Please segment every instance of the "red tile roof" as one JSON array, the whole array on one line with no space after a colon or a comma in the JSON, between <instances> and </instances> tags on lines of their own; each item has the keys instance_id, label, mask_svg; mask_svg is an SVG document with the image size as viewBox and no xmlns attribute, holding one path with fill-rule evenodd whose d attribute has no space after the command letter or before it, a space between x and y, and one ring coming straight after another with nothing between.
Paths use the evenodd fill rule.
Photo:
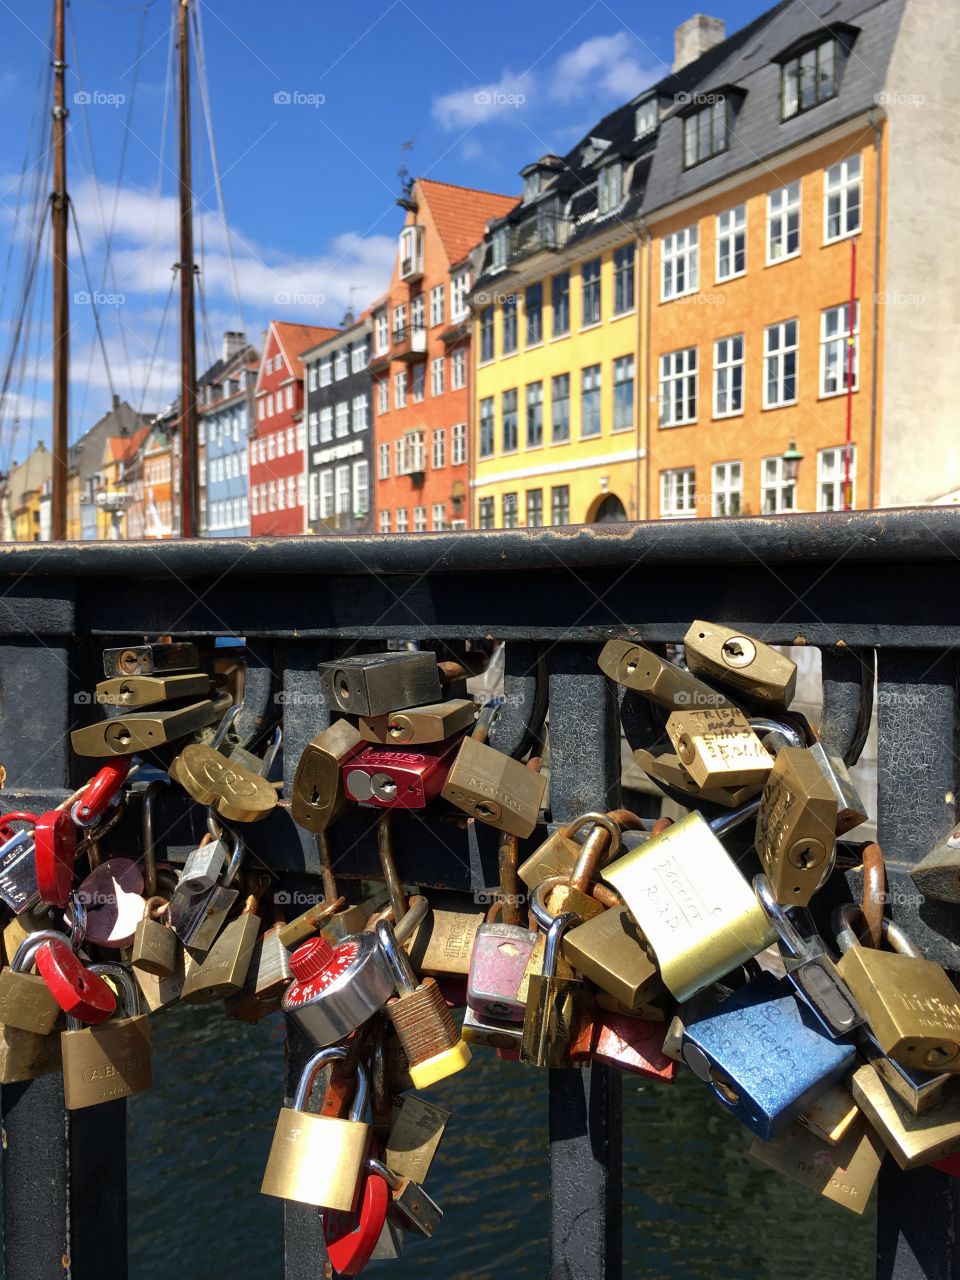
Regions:
<instances>
[{"instance_id":1,"label":"red tile roof","mask_svg":"<svg viewBox=\"0 0 960 1280\"><path fill-rule=\"evenodd\" d=\"M296 378L303 378L303 370L300 354L339 332L337 328L296 324L291 322L273 321L273 327L286 359Z\"/></svg>"},{"instance_id":2,"label":"red tile roof","mask_svg":"<svg viewBox=\"0 0 960 1280\"><path fill-rule=\"evenodd\" d=\"M488 222L501 217L519 203L519 198L425 179L418 179L416 185L418 194L425 199L431 211L450 263L454 264L463 260L471 249L482 239Z\"/></svg>"},{"instance_id":3,"label":"red tile roof","mask_svg":"<svg viewBox=\"0 0 960 1280\"><path fill-rule=\"evenodd\" d=\"M107 441L107 448L113 461L125 460L134 456L145 439L151 428L149 424L139 428L131 434L125 434L109 437Z\"/></svg>"}]
</instances>

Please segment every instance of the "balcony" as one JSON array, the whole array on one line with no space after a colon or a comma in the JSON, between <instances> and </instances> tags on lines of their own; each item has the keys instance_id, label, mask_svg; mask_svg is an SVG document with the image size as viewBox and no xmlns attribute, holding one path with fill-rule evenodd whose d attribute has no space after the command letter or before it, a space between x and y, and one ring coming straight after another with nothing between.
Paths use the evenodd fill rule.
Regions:
<instances>
[{"instance_id":1,"label":"balcony","mask_svg":"<svg viewBox=\"0 0 960 1280\"><path fill-rule=\"evenodd\" d=\"M532 216L511 229L508 246L509 262L514 263L540 252L557 250L566 244L572 223L559 212L541 208Z\"/></svg>"},{"instance_id":2,"label":"balcony","mask_svg":"<svg viewBox=\"0 0 960 1280\"><path fill-rule=\"evenodd\" d=\"M424 265L424 228L420 226L411 226L403 229L400 238L400 276L403 281L412 283L422 277Z\"/></svg>"},{"instance_id":3,"label":"balcony","mask_svg":"<svg viewBox=\"0 0 960 1280\"><path fill-rule=\"evenodd\" d=\"M392 358L412 362L426 358L426 342L427 336L426 329L422 327L405 326L393 332Z\"/></svg>"}]
</instances>

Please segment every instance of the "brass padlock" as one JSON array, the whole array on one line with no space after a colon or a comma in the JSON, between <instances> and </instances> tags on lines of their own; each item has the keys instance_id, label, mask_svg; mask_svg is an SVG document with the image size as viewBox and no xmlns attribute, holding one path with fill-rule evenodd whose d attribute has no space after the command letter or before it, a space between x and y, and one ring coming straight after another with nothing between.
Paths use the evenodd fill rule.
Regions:
<instances>
[{"instance_id":1,"label":"brass padlock","mask_svg":"<svg viewBox=\"0 0 960 1280\"><path fill-rule=\"evenodd\" d=\"M575 912L568 912L554 918L547 933L542 973L530 977L527 1008L524 1020L520 1048L520 1060L526 1064L546 1068L576 1068L582 1064L571 1060L570 1054L572 1043L589 1014L590 996L586 984L576 978L568 979L556 977L556 965L564 934L581 923L581 919Z\"/></svg>"},{"instance_id":2,"label":"brass padlock","mask_svg":"<svg viewBox=\"0 0 960 1280\"><path fill-rule=\"evenodd\" d=\"M103 650L103 666L105 676L109 678L128 676L148 676L172 672L192 671L199 666L199 652L195 643L183 641L170 641L148 644L132 644Z\"/></svg>"},{"instance_id":3,"label":"brass padlock","mask_svg":"<svg viewBox=\"0 0 960 1280\"><path fill-rule=\"evenodd\" d=\"M413 1094L408 1094L399 1099L393 1116L385 1151L385 1158L390 1167L400 1174L419 1182L425 1181L451 1113L430 1101Z\"/></svg>"},{"instance_id":4,"label":"brass padlock","mask_svg":"<svg viewBox=\"0 0 960 1280\"><path fill-rule=\"evenodd\" d=\"M884 1153L883 1143L861 1119L849 1131L838 1145L830 1147L795 1121L785 1132L765 1141L755 1138L749 1150L750 1155L765 1165L858 1215L865 1211L878 1177Z\"/></svg>"},{"instance_id":5,"label":"brass padlock","mask_svg":"<svg viewBox=\"0 0 960 1280\"><path fill-rule=\"evenodd\" d=\"M476 705L471 698L453 698L443 702L370 716L361 716L359 720L359 734L364 741L391 744L412 745L439 742L472 727L476 718Z\"/></svg>"},{"instance_id":6,"label":"brass padlock","mask_svg":"<svg viewBox=\"0 0 960 1280\"><path fill-rule=\"evenodd\" d=\"M763 784L773 767L773 758L766 750L744 714L735 708L718 708L707 710L674 711L667 719L666 732L681 764L699 788L713 788Z\"/></svg>"},{"instance_id":7,"label":"brass padlock","mask_svg":"<svg viewBox=\"0 0 960 1280\"><path fill-rule=\"evenodd\" d=\"M26 938L19 947L9 967L0 970L0 1024L45 1036L51 1033L62 1009L42 976L29 972L39 948L46 942L53 940L64 941L63 935L51 930L40 930Z\"/></svg>"},{"instance_id":8,"label":"brass padlock","mask_svg":"<svg viewBox=\"0 0 960 1280\"><path fill-rule=\"evenodd\" d=\"M725 694L710 687L692 674L638 644L620 639L612 639L605 644L598 659L599 668L612 680L643 695L668 710L725 707L733 705Z\"/></svg>"},{"instance_id":9,"label":"brass padlock","mask_svg":"<svg viewBox=\"0 0 960 1280\"><path fill-rule=\"evenodd\" d=\"M439 702L442 696L436 655L430 652L387 651L378 653L354 655L319 664L323 695L329 708L351 714L371 716Z\"/></svg>"},{"instance_id":10,"label":"brass padlock","mask_svg":"<svg viewBox=\"0 0 960 1280\"><path fill-rule=\"evenodd\" d=\"M960 903L960 822L950 830L925 857L910 870L910 876L920 892L926 897L938 901L950 903Z\"/></svg>"},{"instance_id":11,"label":"brass padlock","mask_svg":"<svg viewBox=\"0 0 960 1280\"><path fill-rule=\"evenodd\" d=\"M179 783L196 802L214 810L221 817L230 821L255 822L266 818L278 804L278 793L262 774L256 773L233 761L211 746L195 743L188 745L169 766L169 776Z\"/></svg>"},{"instance_id":12,"label":"brass padlock","mask_svg":"<svg viewBox=\"0 0 960 1280\"><path fill-rule=\"evenodd\" d=\"M807 748L785 747L778 752L765 786L757 819L756 849L777 902L786 905L806 906L830 872L834 863L837 808L836 797L816 760Z\"/></svg>"},{"instance_id":13,"label":"brass padlock","mask_svg":"<svg viewBox=\"0 0 960 1280\"><path fill-rule=\"evenodd\" d=\"M618 817L624 816L624 823L617 825L616 837L619 843L619 831L631 825L626 819L633 817L626 811L617 811L616 815L612 817L600 812L590 812L582 814L551 832L546 839L518 868L518 876L530 889L534 889L545 880L552 877L569 875L580 857L584 846L574 838L580 830L597 824L608 825L613 836L613 825Z\"/></svg>"},{"instance_id":14,"label":"brass padlock","mask_svg":"<svg viewBox=\"0 0 960 1280\"><path fill-rule=\"evenodd\" d=\"M356 1202L364 1160L370 1144L371 1126L363 1120L369 1096L368 1076L362 1064L357 1064L357 1087L348 1119L312 1114L307 1110L314 1081L323 1065L347 1057L347 1050L340 1046L320 1050L309 1059L300 1078L292 1108L283 1108L280 1112L261 1187L262 1194L328 1209L351 1212Z\"/></svg>"},{"instance_id":15,"label":"brass padlock","mask_svg":"<svg viewBox=\"0 0 960 1280\"><path fill-rule=\"evenodd\" d=\"M652 950L626 907L622 906L602 911L567 933L562 942L563 955L573 967L620 1004L631 1010L662 998L666 993Z\"/></svg>"},{"instance_id":16,"label":"brass padlock","mask_svg":"<svg viewBox=\"0 0 960 1280\"><path fill-rule=\"evenodd\" d=\"M636 765L652 779L692 797L698 802L712 803L728 808L737 808L762 789L762 783L747 784L737 787L700 788L685 770L678 756L670 751L656 756L646 749L640 748L633 752Z\"/></svg>"},{"instance_id":17,"label":"brass padlock","mask_svg":"<svg viewBox=\"0 0 960 1280\"><path fill-rule=\"evenodd\" d=\"M306 745L299 760L292 786L292 816L299 825L316 834L322 833L350 804L344 792L342 782L342 766L363 749L363 742L357 729L347 721L342 719L334 722Z\"/></svg>"},{"instance_id":18,"label":"brass padlock","mask_svg":"<svg viewBox=\"0 0 960 1280\"><path fill-rule=\"evenodd\" d=\"M71 734L71 745L77 755L87 757L107 757L115 755L128 755L151 750L202 729L214 722L220 714L220 704L211 700L203 700L184 707L119 716L73 730Z\"/></svg>"},{"instance_id":19,"label":"brass padlock","mask_svg":"<svg viewBox=\"0 0 960 1280\"><path fill-rule=\"evenodd\" d=\"M814 1134L822 1141L836 1146L846 1135L861 1113L845 1084L838 1084L820 1096L798 1116L797 1122Z\"/></svg>"},{"instance_id":20,"label":"brass padlock","mask_svg":"<svg viewBox=\"0 0 960 1280\"><path fill-rule=\"evenodd\" d=\"M546 777L473 737L465 737L462 742L445 781L441 796L479 821L523 838L528 837L535 830L546 787Z\"/></svg>"},{"instance_id":21,"label":"brass padlock","mask_svg":"<svg viewBox=\"0 0 960 1280\"><path fill-rule=\"evenodd\" d=\"M960 997L943 968L932 961L923 959L898 927L885 918L882 923L884 940L897 950L885 951L861 945L854 925L861 913L849 903L834 912L834 926L843 954L838 963L837 970L864 1012L872 1032L883 1053L909 1067L932 1072L960 1073Z\"/></svg>"},{"instance_id":22,"label":"brass padlock","mask_svg":"<svg viewBox=\"0 0 960 1280\"><path fill-rule=\"evenodd\" d=\"M565 883L552 888L543 899L547 913L553 917L572 910L585 921L601 912L604 907L590 894L591 886L601 866L616 856L621 846L621 828L608 815L597 820L587 835L580 850L579 856Z\"/></svg>"},{"instance_id":23,"label":"brass padlock","mask_svg":"<svg viewBox=\"0 0 960 1280\"><path fill-rule=\"evenodd\" d=\"M55 1033L42 1035L11 1026L0 1025L0 1084L6 1085L39 1078L61 1070L61 1054L60 1035Z\"/></svg>"},{"instance_id":24,"label":"brass padlock","mask_svg":"<svg viewBox=\"0 0 960 1280\"><path fill-rule=\"evenodd\" d=\"M137 988L130 973L120 964L99 964L90 967L92 972L113 978L119 986L122 996L123 1015L95 1025L83 1027L74 1019L68 1017L68 1029L61 1034L65 1108L74 1110L131 1096L152 1087L152 1071L149 1024L147 1016L138 1012Z\"/></svg>"},{"instance_id":25,"label":"brass padlock","mask_svg":"<svg viewBox=\"0 0 960 1280\"><path fill-rule=\"evenodd\" d=\"M794 697L797 671L796 664L764 643L719 623L695 620L688 629L683 641L687 666L693 674L712 679L737 692L743 699L771 708L785 710Z\"/></svg>"},{"instance_id":26,"label":"brass padlock","mask_svg":"<svg viewBox=\"0 0 960 1280\"><path fill-rule=\"evenodd\" d=\"M914 1113L906 1103L886 1086L872 1065L864 1064L853 1073L851 1087L854 1099L901 1169L912 1169L960 1152L960 1099L950 1099L921 1114Z\"/></svg>"},{"instance_id":27,"label":"brass padlock","mask_svg":"<svg viewBox=\"0 0 960 1280\"><path fill-rule=\"evenodd\" d=\"M645 844L624 855L601 871L602 878L617 889L654 951L664 983L678 1000L685 1000L768 947L777 935L751 888L703 817L694 811Z\"/></svg>"},{"instance_id":28,"label":"brass padlock","mask_svg":"<svg viewBox=\"0 0 960 1280\"><path fill-rule=\"evenodd\" d=\"M169 978L176 972L181 944L173 930L164 920L169 908L169 902L161 897L155 896L146 900L143 918L139 921L134 937L131 959L132 967L160 978Z\"/></svg>"},{"instance_id":29,"label":"brass padlock","mask_svg":"<svg viewBox=\"0 0 960 1280\"><path fill-rule=\"evenodd\" d=\"M187 673L173 675L151 676L126 676L104 680L96 684L95 695L97 703L131 709L136 709L192 697L202 697L209 693L211 685L210 677L204 673Z\"/></svg>"},{"instance_id":30,"label":"brass padlock","mask_svg":"<svg viewBox=\"0 0 960 1280\"><path fill-rule=\"evenodd\" d=\"M243 988L250 965L260 926L257 897L251 894L247 897L241 914L225 926L201 961L191 969L186 978L181 997L186 1003L204 1003L238 994Z\"/></svg>"}]
</instances>

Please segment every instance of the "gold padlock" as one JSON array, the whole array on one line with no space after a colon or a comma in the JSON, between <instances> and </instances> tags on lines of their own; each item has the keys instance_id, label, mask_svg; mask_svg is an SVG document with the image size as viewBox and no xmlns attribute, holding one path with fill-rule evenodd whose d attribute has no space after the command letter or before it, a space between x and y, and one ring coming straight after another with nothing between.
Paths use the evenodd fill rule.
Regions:
<instances>
[{"instance_id":1,"label":"gold padlock","mask_svg":"<svg viewBox=\"0 0 960 1280\"><path fill-rule=\"evenodd\" d=\"M590 894L591 886L601 866L616 855L621 846L621 826L609 815L601 815L596 821L584 840L578 858L565 883L551 888L544 901L549 916L556 916L573 911L585 921L602 912L603 906ZM627 812L634 828L642 825L640 819Z\"/></svg>"},{"instance_id":2,"label":"gold padlock","mask_svg":"<svg viewBox=\"0 0 960 1280\"><path fill-rule=\"evenodd\" d=\"M108 757L116 755L128 755L153 749L202 729L214 722L220 714L220 704L211 700L203 700L184 707L118 716L71 731L71 745L77 755L87 757Z\"/></svg>"},{"instance_id":3,"label":"gold padlock","mask_svg":"<svg viewBox=\"0 0 960 1280\"><path fill-rule=\"evenodd\" d=\"M570 822L558 827L548 835L546 839L518 868L518 876L531 890L548 878L569 875L581 854L583 846L575 840L576 834L585 827L608 821L605 814L598 812L589 812L580 815Z\"/></svg>"},{"instance_id":4,"label":"gold padlock","mask_svg":"<svg viewBox=\"0 0 960 1280\"><path fill-rule=\"evenodd\" d=\"M563 954L573 967L622 1005L631 1010L665 996L664 985L651 950L626 906L601 911L565 935L562 945Z\"/></svg>"},{"instance_id":5,"label":"gold padlock","mask_svg":"<svg viewBox=\"0 0 960 1280\"><path fill-rule=\"evenodd\" d=\"M546 777L474 737L466 737L462 742L445 781L441 796L479 821L523 838L528 837L535 829L546 786Z\"/></svg>"},{"instance_id":6,"label":"gold padlock","mask_svg":"<svg viewBox=\"0 0 960 1280\"><path fill-rule=\"evenodd\" d=\"M733 705L724 693L713 689L689 672L658 656L639 644L620 639L612 639L605 644L598 659L599 668L612 680L643 695L668 710L725 707Z\"/></svg>"},{"instance_id":7,"label":"gold padlock","mask_svg":"<svg viewBox=\"0 0 960 1280\"><path fill-rule=\"evenodd\" d=\"M681 764L699 788L713 788L763 784L772 769L773 760L743 714L735 708L720 708L713 710L674 711L667 719L666 732Z\"/></svg>"},{"instance_id":8,"label":"gold padlock","mask_svg":"<svg viewBox=\"0 0 960 1280\"><path fill-rule=\"evenodd\" d=\"M795 693L797 669L795 663L766 644L722 624L695 619L685 635L683 643L687 665L694 674L715 680L738 693L741 697L769 708L786 710Z\"/></svg>"},{"instance_id":9,"label":"gold padlock","mask_svg":"<svg viewBox=\"0 0 960 1280\"><path fill-rule=\"evenodd\" d=\"M777 902L786 905L806 906L829 873L834 861L837 805L834 793L817 762L807 748L785 747L779 750L765 786L757 819L756 849Z\"/></svg>"},{"instance_id":10,"label":"gold padlock","mask_svg":"<svg viewBox=\"0 0 960 1280\"><path fill-rule=\"evenodd\" d=\"M153 676L126 676L110 679L97 683L95 691L96 701L103 704L134 709L146 707L190 697L206 696L209 692L211 684L210 677L204 673Z\"/></svg>"},{"instance_id":11,"label":"gold padlock","mask_svg":"<svg viewBox=\"0 0 960 1280\"><path fill-rule=\"evenodd\" d=\"M651 778L695 798L696 801L712 803L729 808L737 808L762 789L762 783L747 784L737 787L700 788L685 770L677 755L671 752L655 755L647 749L639 748L633 752L635 763Z\"/></svg>"},{"instance_id":12,"label":"gold padlock","mask_svg":"<svg viewBox=\"0 0 960 1280\"><path fill-rule=\"evenodd\" d=\"M309 742L301 754L292 785L292 816L299 825L316 834L324 833L327 828L350 804L343 790L341 766L361 749L362 740L358 731L350 722L341 719L336 721Z\"/></svg>"},{"instance_id":13,"label":"gold padlock","mask_svg":"<svg viewBox=\"0 0 960 1280\"><path fill-rule=\"evenodd\" d=\"M914 1113L904 1101L887 1088L872 1065L864 1064L854 1072L851 1083L853 1097L901 1169L912 1169L960 1152L960 1100L955 1098L944 1102L921 1114Z\"/></svg>"},{"instance_id":14,"label":"gold padlock","mask_svg":"<svg viewBox=\"0 0 960 1280\"><path fill-rule=\"evenodd\" d=\"M865 1211L878 1177L884 1153L883 1143L861 1119L835 1147L827 1145L795 1121L785 1132L766 1141L755 1138L748 1152L753 1158L858 1215Z\"/></svg>"},{"instance_id":15,"label":"gold padlock","mask_svg":"<svg viewBox=\"0 0 960 1280\"><path fill-rule=\"evenodd\" d=\"M476 705L471 698L452 698L443 702L367 717L359 717L359 732L362 740L387 744L423 744L443 741L457 733L470 728L476 720Z\"/></svg>"},{"instance_id":16,"label":"gold padlock","mask_svg":"<svg viewBox=\"0 0 960 1280\"><path fill-rule=\"evenodd\" d=\"M68 1017L67 1028L61 1035L64 1084L64 1105L70 1111L128 1097L149 1089L152 1083L152 1070L149 1023L147 1016L138 1012L137 988L131 975L122 965L110 963L91 966L89 971L111 977L120 986L124 1013L96 1025L83 1027L74 1019Z\"/></svg>"},{"instance_id":17,"label":"gold padlock","mask_svg":"<svg viewBox=\"0 0 960 1280\"><path fill-rule=\"evenodd\" d=\"M228 758L212 746L201 744L189 744L169 766L169 776L179 783L198 804L214 809L220 816L230 821L253 822L266 818L278 804L278 792L263 776Z\"/></svg>"}]
</instances>

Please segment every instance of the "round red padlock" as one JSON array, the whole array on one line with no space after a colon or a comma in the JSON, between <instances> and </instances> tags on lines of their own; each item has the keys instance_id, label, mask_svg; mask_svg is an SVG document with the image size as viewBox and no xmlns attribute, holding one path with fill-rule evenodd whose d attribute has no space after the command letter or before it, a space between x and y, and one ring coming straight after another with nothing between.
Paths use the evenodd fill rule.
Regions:
<instances>
[{"instance_id":1,"label":"round red padlock","mask_svg":"<svg viewBox=\"0 0 960 1280\"><path fill-rule=\"evenodd\" d=\"M42 902L62 908L66 905L72 888L77 839L77 830L68 812L64 810L52 810L38 817L34 829L35 858L37 886Z\"/></svg>"},{"instance_id":2,"label":"round red padlock","mask_svg":"<svg viewBox=\"0 0 960 1280\"><path fill-rule=\"evenodd\" d=\"M390 1198L390 1192L386 1180L379 1174L364 1168L365 1180L358 1209L351 1213L343 1213L326 1210L322 1214L324 1238L330 1262L337 1274L345 1276L358 1276L370 1259L385 1225Z\"/></svg>"},{"instance_id":3,"label":"round red padlock","mask_svg":"<svg viewBox=\"0 0 960 1280\"><path fill-rule=\"evenodd\" d=\"M58 1004L69 1015L85 1023L92 1024L104 1022L116 1010L117 1002L113 992L103 978L87 969L65 941L44 943L38 950L35 959L36 966Z\"/></svg>"},{"instance_id":4,"label":"round red padlock","mask_svg":"<svg viewBox=\"0 0 960 1280\"><path fill-rule=\"evenodd\" d=\"M74 805L71 812L74 822L81 827L91 826L106 812L125 780L131 767L130 757L109 762L101 768L86 787L81 797Z\"/></svg>"}]
</instances>

